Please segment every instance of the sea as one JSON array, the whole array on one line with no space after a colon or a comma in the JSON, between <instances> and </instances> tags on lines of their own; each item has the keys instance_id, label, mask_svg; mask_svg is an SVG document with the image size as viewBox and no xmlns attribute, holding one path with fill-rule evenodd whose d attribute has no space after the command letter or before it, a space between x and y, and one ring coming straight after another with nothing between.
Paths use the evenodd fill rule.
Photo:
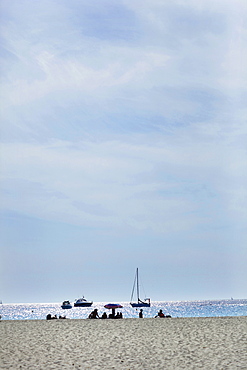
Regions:
<instances>
[{"instance_id":1,"label":"sea","mask_svg":"<svg viewBox=\"0 0 247 370\"><path fill-rule=\"evenodd\" d=\"M60 316L65 316L70 319L87 319L91 311L97 308L100 316L104 313L102 312L111 313L103 306L108 303L117 303L122 305L123 307L117 311L122 312L124 318L138 318L140 308L132 308L128 302L94 302L91 307L74 307L71 309L61 309L61 303L27 303L5 304L0 304L0 312L1 320L39 320L46 319L46 315L48 314ZM150 318L155 317L160 309L162 309L164 314L179 318L192 317L215 317L238 316L247 316L247 299L231 299L227 300L214 300L192 301L179 301L165 302L157 301L151 302L151 308L143 307L143 316L146 318Z\"/></svg>"}]
</instances>

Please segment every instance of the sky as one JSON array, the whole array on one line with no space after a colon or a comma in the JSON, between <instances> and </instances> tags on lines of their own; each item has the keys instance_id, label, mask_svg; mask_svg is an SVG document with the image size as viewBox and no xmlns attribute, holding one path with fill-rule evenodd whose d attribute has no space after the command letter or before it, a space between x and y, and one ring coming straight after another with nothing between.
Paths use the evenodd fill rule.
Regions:
<instances>
[{"instance_id":1,"label":"sky","mask_svg":"<svg viewBox=\"0 0 247 370\"><path fill-rule=\"evenodd\" d=\"M247 298L247 68L247 4L244 0L85 0L0 0L1 116L0 151L1 198L0 237L0 299L5 303L61 302L66 299L73 300L83 295L90 300L109 302L129 302L136 268L139 267L142 299L146 295L154 301L164 301Z\"/></svg>"}]
</instances>

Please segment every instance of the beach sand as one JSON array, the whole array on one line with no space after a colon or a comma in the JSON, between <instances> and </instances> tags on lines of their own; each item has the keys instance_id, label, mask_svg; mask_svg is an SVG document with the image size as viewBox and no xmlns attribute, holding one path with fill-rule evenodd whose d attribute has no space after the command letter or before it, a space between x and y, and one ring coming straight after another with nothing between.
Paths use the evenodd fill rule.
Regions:
<instances>
[{"instance_id":1,"label":"beach sand","mask_svg":"<svg viewBox=\"0 0 247 370\"><path fill-rule=\"evenodd\" d=\"M109 320L69 320L19 320L14 321L4 320L0 321L1 341L1 356L0 369L7 369L160 369L247 369L247 317L221 317L219 318L156 318Z\"/></svg>"}]
</instances>

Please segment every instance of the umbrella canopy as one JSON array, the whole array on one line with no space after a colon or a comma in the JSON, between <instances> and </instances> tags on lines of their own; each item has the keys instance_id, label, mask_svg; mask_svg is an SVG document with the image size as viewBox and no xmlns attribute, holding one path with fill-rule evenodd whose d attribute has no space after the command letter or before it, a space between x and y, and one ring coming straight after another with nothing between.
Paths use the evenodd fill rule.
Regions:
<instances>
[{"instance_id":1,"label":"umbrella canopy","mask_svg":"<svg viewBox=\"0 0 247 370\"><path fill-rule=\"evenodd\" d=\"M104 306L104 307L108 309L112 309L123 308L123 306L119 304L111 303L107 304Z\"/></svg>"}]
</instances>

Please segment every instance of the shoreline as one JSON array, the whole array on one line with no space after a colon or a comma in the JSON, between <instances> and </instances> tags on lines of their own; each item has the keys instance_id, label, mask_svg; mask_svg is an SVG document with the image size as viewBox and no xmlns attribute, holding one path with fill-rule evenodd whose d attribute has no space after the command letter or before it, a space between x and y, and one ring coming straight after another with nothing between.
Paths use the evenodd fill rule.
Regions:
<instances>
[{"instance_id":1,"label":"shoreline","mask_svg":"<svg viewBox=\"0 0 247 370\"><path fill-rule=\"evenodd\" d=\"M112 319L100 320L79 319L35 320L4 320L0 321L2 359L1 364L1 369L102 369L193 369L197 368L210 369L247 369L247 316L220 316L222 317L158 318L128 318L117 320Z\"/></svg>"},{"instance_id":2,"label":"shoreline","mask_svg":"<svg viewBox=\"0 0 247 370\"><path fill-rule=\"evenodd\" d=\"M68 318L70 317L62 318L57 317L55 320L54 318L47 320L46 317L42 318L43 319L38 318L18 319L4 319L4 317L1 317L0 322L26 322L31 321L29 322L58 321L62 321L66 320L73 321L79 320L77 321L83 321L87 320L94 321L98 320L99 321L105 321L138 320L150 320L154 319L161 320L169 320L173 319L180 320L187 320L194 319L192 320L201 319L222 319L233 318L231 319L238 318L246 318L247 320L247 315L232 316L234 315L225 316L221 315L223 316L193 316L189 317L189 316L185 317L179 316L175 317L175 316L159 318L161 317L144 317L141 319L138 317L124 317L120 319L115 319L109 318L103 319L100 317L96 319L89 319L88 317L82 318Z\"/></svg>"}]
</instances>

